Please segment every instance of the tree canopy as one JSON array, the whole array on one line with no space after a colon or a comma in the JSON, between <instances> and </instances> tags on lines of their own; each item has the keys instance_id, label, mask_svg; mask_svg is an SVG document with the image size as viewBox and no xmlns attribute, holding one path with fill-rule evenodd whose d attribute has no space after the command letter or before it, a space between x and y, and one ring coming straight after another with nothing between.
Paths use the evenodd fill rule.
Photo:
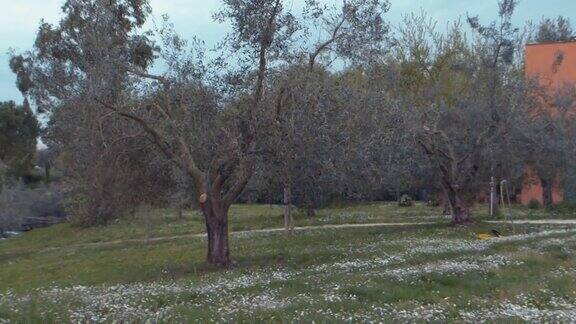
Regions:
<instances>
[{"instance_id":1,"label":"tree canopy","mask_svg":"<svg viewBox=\"0 0 576 324\"><path fill-rule=\"evenodd\" d=\"M37 139L40 130L38 121L27 102L22 105L17 105L13 102L2 102L0 105L0 165L4 165L6 176L20 177L25 175L33 166L35 155Z\"/></svg>"}]
</instances>

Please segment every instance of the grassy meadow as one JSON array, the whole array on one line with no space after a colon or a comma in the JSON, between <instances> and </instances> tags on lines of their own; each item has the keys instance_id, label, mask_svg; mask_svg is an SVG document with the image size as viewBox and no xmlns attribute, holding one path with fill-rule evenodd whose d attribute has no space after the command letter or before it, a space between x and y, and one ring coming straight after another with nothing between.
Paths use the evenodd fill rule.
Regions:
<instances>
[{"instance_id":1,"label":"grassy meadow","mask_svg":"<svg viewBox=\"0 0 576 324\"><path fill-rule=\"evenodd\" d=\"M184 219L178 219L174 211L143 208L134 220L123 220L105 227L78 229L65 224L37 230L0 242L0 322L52 323L71 322L123 322L127 323L216 322L440 322L447 321L470 322L530 321L572 322L576 316L576 225L517 225L515 234L504 224L488 224L485 208L478 208L475 213L480 220L475 228L450 228L442 210L421 205L403 208L391 203L375 203L322 209L315 218L309 219L299 212L295 216L296 227L335 224L384 223L432 223L425 225L378 226L357 228L318 228L297 230L292 236L277 232L249 231L282 227L282 208L278 206L237 205L232 208L230 220L231 244L234 266L222 272L204 266L205 238L195 235L203 232L202 216L195 212L186 213ZM517 207L512 211L516 219L572 218L569 212L534 210ZM505 237L492 240L479 241L475 234L497 228Z\"/></svg>"}]
</instances>

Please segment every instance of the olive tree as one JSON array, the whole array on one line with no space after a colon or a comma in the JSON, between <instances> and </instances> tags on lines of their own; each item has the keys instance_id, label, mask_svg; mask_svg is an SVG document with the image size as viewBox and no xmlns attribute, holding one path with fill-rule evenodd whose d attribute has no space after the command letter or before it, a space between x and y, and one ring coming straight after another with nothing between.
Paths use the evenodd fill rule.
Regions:
<instances>
[{"instance_id":1,"label":"olive tree","mask_svg":"<svg viewBox=\"0 0 576 324\"><path fill-rule=\"evenodd\" d=\"M389 8L388 1L345 0L334 6L327 6L318 1L307 1L299 18L300 23L295 31L298 43L283 60L284 64L272 71L272 98L267 102L271 107L273 124L269 131L267 166L273 171L283 192L283 200L285 207L285 226L290 228L290 206L294 204L306 208L308 216L312 216L315 209L335 196L344 197L353 178L350 173L343 175L351 169L352 157L357 151L351 136L359 127L356 111L360 91L355 91L343 81L346 72L334 65L356 65L368 62L387 50L388 28L383 16ZM354 97L346 96L355 93Z\"/></svg>"},{"instance_id":2,"label":"olive tree","mask_svg":"<svg viewBox=\"0 0 576 324\"><path fill-rule=\"evenodd\" d=\"M398 88L409 119L416 143L428 158L437 175L452 212L452 223L456 225L469 224L473 222L470 208L484 181L481 176L491 166L490 149L507 140L506 134L517 117L524 114L528 98L522 71L519 67L517 51L520 47L517 29L512 26L511 19L517 2L510 0L499 1L499 22L481 26L477 17L469 17L468 22L476 34L471 42L466 39L458 23L445 34L436 32L434 23L421 16L408 17L405 25L400 30L396 54L400 81Z\"/></svg>"},{"instance_id":3,"label":"olive tree","mask_svg":"<svg viewBox=\"0 0 576 324\"><path fill-rule=\"evenodd\" d=\"M527 168L535 172L542 186L542 200L545 206L553 205L553 191L555 186L562 188L570 169L574 164L574 110L576 106L576 90L573 85L566 85L554 90L540 86L536 78L533 82L534 86L531 91L530 98L535 104L523 118L522 126L515 129L516 137L521 139L515 148L516 155L523 160L524 179L531 174L526 174Z\"/></svg>"},{"instance_id":4,"label":"olive tree","mask_svg":"<svg viewBox=\"0 0 576 324\"><path fill-rule=\"evenodd\" d=\"M262 103L265 99L269 66L282 56L290 41L296 22L281 0L225 0L215 19L231 24L231 32L223 44L223 48L230 49L238 60L238 64L227 68L233 72L209 75L202 59L202 52L195 42L191 48L167 26L153 33L141 31L151 9L146 1L127 1L67 0L63 7L64 19L56 26L42 22L33 51L13 57L13 70L17 73L19 88L34 100L41 109L54 112L64 107L78 108L85 107L106 117L96 119L111 124L127 121L142 133L155 148L192 180L206 223L208 238L207 263L219 266L230 265L228 234L228 209L241 193L253 174L261 127L266 120L266 107ZM150 67L155 60L165 61L166 70L162 73L153 74ZM226 64L217 64L219 68L226 68Z\"/></svg>"},{"instance_id":5,"label":"olive tree","mask_svg":"<svg viewBox=\"0 0 576 324\"><path fill-rule=\"evenodd\" d=\"M538 43L553 42L566 42L572 40L576 35L568 18L560 16L555 19L548 18L544 18L540 21L536 27L535 33L532 38L533 41Z\"/></svg>"}]
</instances>

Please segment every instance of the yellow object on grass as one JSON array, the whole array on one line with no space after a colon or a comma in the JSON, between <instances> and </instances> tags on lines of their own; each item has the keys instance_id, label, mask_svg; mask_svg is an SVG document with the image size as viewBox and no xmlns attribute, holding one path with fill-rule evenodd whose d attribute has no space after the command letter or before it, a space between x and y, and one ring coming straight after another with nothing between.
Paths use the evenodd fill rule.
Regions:
<instances>
[{"instance_id":1,"label":"yellow object on grass","mask_svg":"<svg viewBox=\"0 0 576 324\"><path fill-rule=\"evenodd\" d=\"M501 237L501 235L498 231L493 229L491 232L492 233L479 233L477 236L477 238L481 240L485 240L497 238Z\"/></svg>"},{"instance_id":2,"label":"yellow object on grass","mask_svg":"<svg viewBox=\"0 0 576 324\"><path fill-rule=\"evenodd\" d=\"M477 235L477 238L480 240L486 240L496 238L498 237L491 235L493 234L481 233Z\"/></svg>"}]
</instances>

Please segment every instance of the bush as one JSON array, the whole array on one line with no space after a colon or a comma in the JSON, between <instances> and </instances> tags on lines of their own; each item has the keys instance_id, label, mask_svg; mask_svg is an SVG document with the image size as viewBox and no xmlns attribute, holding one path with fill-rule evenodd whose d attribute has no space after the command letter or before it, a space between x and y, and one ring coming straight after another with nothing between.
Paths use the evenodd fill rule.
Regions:
<instances>
[{"instance_id":1,"label":"bush","mask_svg":"<svg viewBox=\"0 0 576 324\"><path fill-rule=\"evenodd\" d=\"M540 203L537 199L533 199L529 201L528 206L529 209L536 210L540 208Z\"/></svg>"},{"instance_id":2,"label":"bush","mask_svg":"<svg viewBox=\"0 0 576 324\"><path fill-rule=\"evenodd\" d=\"M563 202L556 204L553 205L548 207L551 211L562 213L572 213L576 212L576 201L563 201Z\"/></svg>"},{"instance_id":3,"label":"bush","mask_svg":"<svg viewBox=\"0 0 576 324\"><path fill-rule=\"evenodd\" d=\"M125 180L123 174L112 168L109 169L91 166L89 170L94 172L93 180L90 184L85 174L78 178L68 179L65 186L66 190L66 195L65 204L66 210L70 216L70 221L75 225L81 227L87 227L105 225L116 219L126 215L133 209L135 205L131 199L132 190Z\"/></svg>"},{"instance_id":4,"label":"bush","mask_svg":"<svg viewBox=\"0 0 576 324\"><path fill-rule=\"evenodd\" d=\"M414 202L411 196L405 194L401 196L399 202L399 206L404 207L410 207L414 205Z\"/></svg>"},{"instance_id":5,"label":"bush","mask_svg":"<svg viewBox=\"0 0 576 324\"><path fill-rule=\"evenodd\" d=\"M72 224L82 227L106 225L117 219L132 215L137 207L143 203L149 205L166 205L167 196L171 193L169 189L174 187L173 178L164 161L155 162L152 158L137 150L131 152L117 153L116 158L109 153L98 158L88 165L76 161L70 168L74 175L65 181L65 189L66 193L65 206Z\"/></svg>"},{"instance_id":6,"label":"bush","mask_svg":"<svg viewBox=\"0 0 576 324\"><path fill-rule=\"evenodd\" d=\"M434 198L435 199L431 199L427 201L426 205L429 207L438 207L440 206L440 202L439 200Z\"/></svg>"}]
</instances>

